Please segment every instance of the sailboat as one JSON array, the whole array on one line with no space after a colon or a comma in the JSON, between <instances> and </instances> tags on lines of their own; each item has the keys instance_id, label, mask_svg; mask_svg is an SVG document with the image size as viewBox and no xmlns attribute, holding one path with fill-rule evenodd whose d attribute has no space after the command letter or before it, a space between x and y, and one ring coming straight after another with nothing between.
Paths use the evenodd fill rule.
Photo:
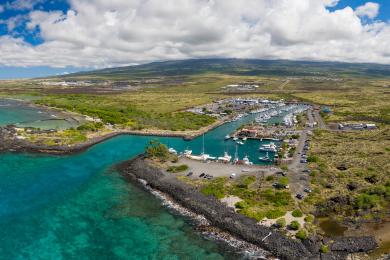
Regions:
<instances>
[{"instance_id":1,"label":"sailboat","mask_svg":"<svg viewBox=\"0 0 390 260\"><path fill-rule=\"evenodd\" d=\"M202 153L199 155L192 155L186 156L189 158L195 160L200 160L204 161L209 160L215 160L216 158L209 155L205 153L204 136L204 134L203 133L202 140Z\"/></svg>"},{"instance_id":2,"label":"sailboat","mask_svg":"<svg viewBox=\"0 0 390 260\"><path fill-rule=\"evenodd\" d=\"M252 161L251 163L247 155L245 155L245 157L243 159L243 164L248 165L253 165Z\"/></svg>"},{"instance_id":3,"label":"sailboat","mask_svg":"<svg viewBox=\"0 0 390 260\"><path fill-rule=\"evenodd\" d=\"M258 157L259 161L266 162L270 162L271 160L269 156L268 151L264 157L259 157L259 159Z\"/></svg>"},{"instance_id":4,"label":"sailboat","mask_svg":"<svg viewBox=\"0 0 390 260\"><path fill-rule=\"evenodd\" d=\"M236 147L235 153L235 157L233 163L236 164L237 164L239 160L238 155L238 146L236 143L235 149Z\"/></svg>"},{"instance_id":5,"label":"sailboat","mask_svg":"<svg viewBox=\"0 0 390 260\"><path fill-rule=\"evenodd\" d=\"M232 156L231 156L226 152L224 152L224 156L220 157L218 157L218 160L223 162L226 163L230 162L232 158Z\"/></svg>"}]
</instances>

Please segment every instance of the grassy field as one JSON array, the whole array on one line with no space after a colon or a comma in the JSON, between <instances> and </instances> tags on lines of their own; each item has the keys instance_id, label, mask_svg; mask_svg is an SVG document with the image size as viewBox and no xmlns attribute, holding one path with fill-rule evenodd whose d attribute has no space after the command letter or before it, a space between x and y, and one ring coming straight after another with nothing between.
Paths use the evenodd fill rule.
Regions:
<instances>
[{"instance_id":1,"label":"grassy field","mask_svg":"<svg viewBox=\"0 0 390 260\"><path fill-rule=\"evenodd\" d=\"M312 212L317 210L319 214L338 218L351 220L362 219L370 220L383 217L388 211L390 203L390 129L388 126L376 131L358 132L346 132L317 131L313 139L313 144L310 151L311 159L310 167L312 170L312 179L311 181L314 192L306 199L302 205L307 211Z\"/></svg>"},{"instance_id":2,"label":"grassy field","mask_svg":"<svg viewBox=\"0 0 390 260\"><path fill-rule=\"evenodd\" d=\"M240 213L259 221L266 217L270 219L273 219L281 217L285 215L287 211L294 209L295 204L289 192L285 190L275 190L272 186L272 182L277 180L271 179L256 178L255 176L243 176L236 180L232 180L222 177L218 178L206 183L201 186L201 192L206 195L212 195L219 199L229 196L236 196L243 200L235 204L237 209Z\"/></svg>"}]
</instances>

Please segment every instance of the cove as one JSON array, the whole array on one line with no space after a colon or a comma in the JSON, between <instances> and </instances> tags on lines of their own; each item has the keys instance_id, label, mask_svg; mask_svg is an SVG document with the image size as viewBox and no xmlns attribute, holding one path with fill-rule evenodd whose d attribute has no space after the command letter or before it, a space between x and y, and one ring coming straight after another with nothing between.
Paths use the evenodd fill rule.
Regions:
<instances>
[{"instance_id":1,"label":"cove","mask_svg":"<svg viewBox=\"0 0 390 260\"><path fill-rule=\"evenodd\" d=\"M188 148L199 154L202 148L202 136L189 142L178 138L161 138L125 135L116 137L94 146L79 154L59 156L36 154L22 154L6 153L0 155L0 259L7 259L133 259L208 259L237 258L236 253L228 251L212 241L206 240L196 233L184 219L171 213L161 205L160 201L143 190L124 181L112 168L115 164L133 157L142 152L151 139L157 139L179 151ZM250 115L236 122L227 123L205 134L205 151L213 156L222 155L225 150L233 155L235 147L232 141L224 141L224 137L242 124L253 120L256 115ZM259 142L248 140L246 144L239 147L240 158L246 153L252 161L261 154L257 151Z\"/></svg>"}]
</instances>

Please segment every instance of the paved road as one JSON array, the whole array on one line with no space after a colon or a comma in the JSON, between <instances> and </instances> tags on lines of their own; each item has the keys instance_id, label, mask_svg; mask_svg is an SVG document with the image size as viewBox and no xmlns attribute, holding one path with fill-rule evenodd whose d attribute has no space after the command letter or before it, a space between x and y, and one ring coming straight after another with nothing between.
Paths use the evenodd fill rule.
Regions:
<instances>
[{"instance_id":1,"label":"paved road","mask_svg":"<svg viewBox=\"0 0 390 260\"><path fill-rule=\"evenodd\" d=\"M324 129L329 129L328 127L323 120L322 116L320 115L318 110L316 110L313 112L315 120L316 121L319 128Z\"/></svg>"},{"instance_id":2,"label":"paved road","mask_svg":"<svg viewBox=\"0 0 390 260\"><path fill-rule=\"evenodd\" d=\"M308 127L301 131L300 137L298 141L298 145L294 154L292 162L288 165L290 184L290 189L294 198L297 193L305 195L304 189L307 187L310 187L310 177L308 173L303 173L302 171L308 168L306 163L300 163L301 158L301 154L302 154L305 143L308 138L308 133L313 129ZM308 110L307 113L308 122L313 123L315 122L312 114L312 110Z\"/></svg>"},{"instance_id":3,"label":"paved road","mask_svg":"<svg viewBox=\"0 0 390 260\"><path fill-rule=\"evenodd\" d=\"M288 166L290 183L290 188L293 195L294 196L299 193L304 195L304 188L309 187L310 183L309 182L309 177L308 173L303 173L302 171L306 169L307 169L307 165L303 163L300 163L301 155L305 142L307 139L307 134L308 130L303 130L300 135L299 142L292 161Z\"/></svg>"}]
</instances>

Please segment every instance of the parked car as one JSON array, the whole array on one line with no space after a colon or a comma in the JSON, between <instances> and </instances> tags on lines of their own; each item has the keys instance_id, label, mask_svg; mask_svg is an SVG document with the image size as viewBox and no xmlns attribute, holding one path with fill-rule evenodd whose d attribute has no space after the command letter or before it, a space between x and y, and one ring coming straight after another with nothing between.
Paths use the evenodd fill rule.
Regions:
<instances>
[{"instance_id":1,"label":"parked car","mask_svg":"<svg viewBox=\"0 0 390 260\"><path fill-rule=\"evenodd\" d=\"M304 197L302 194L296 194L296 198L302 200Z\"/></svg>"},{"instance_id":2,"label":"parked car","mask_svg":"<svg viewBox=\"0 0 390 260\"><path fill-rule=\"evenodd\" d=\"M305 188L304 191L307 193L311 193L313 191L309 188Z\"/></svg>"},{"instance_id":3,"label":"parked car","mask_svg":"<svg viewBox=\"0 0 390 260\"><path fill-rule=\"evenodd\" d=\"M230 176L230 179L232 179L236 177L236 173L232 173Z\"/></svg>"},{"instance_id":4,"label":"parked car","mask_svg":"<svg viewBox=\"0 0 390 260\"><path fill-rule=\"evenodd\" d=\"M310 173L310 170L309 169L305 169L301 172L306 173Z\"/></svg>"},{"instance_id":5,"label":"parked car","mask_svg":"<svg viewBox=\"0 0 390 260\"><path fill-rule=\"evenodd\" d=\"M203 177L207 174L203 173L202 173L198 176L201 177Z\"/></svg>"},{"instance_id":6,"label":"parked car","mask_svg":"<svg viewBox=\"0 0 390 260\"><path fill-rule=\"evenodd\" d=\"M187 175L188 177L193 175L193 172L189 172Z\"/></svg>"}]
</instances>

